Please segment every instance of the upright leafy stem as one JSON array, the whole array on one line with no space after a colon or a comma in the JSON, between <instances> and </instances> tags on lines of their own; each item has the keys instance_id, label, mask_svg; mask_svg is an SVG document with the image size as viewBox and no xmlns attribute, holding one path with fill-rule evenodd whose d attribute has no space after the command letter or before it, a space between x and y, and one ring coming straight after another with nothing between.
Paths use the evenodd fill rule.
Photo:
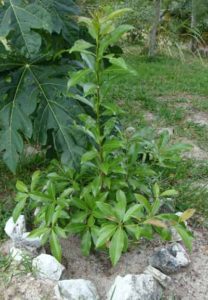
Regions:
<instances>
[{"instance_id":1,"label":"upright leafy stem","mask_svg":"<svg viewBox=\"0 0 208 300\"><path fill-rule=\"evenodd\" d=\"M174 227L181 236L187 247L191 247L192 235L186 229L184 221L194 213L193 209L185 212L181 217L174 214L161 214L161 207L166 201L167 197L177 196L177 192L172 189L161 192L162 188L156 183L157 177L156 166L164 167L166 163L174 162L179 158L179 154L184 146L167 146L167 136L163 136L159 142L151 138L148 139L148 130L127 130L123 132L118 125L119 108L106 97L106 92L118 77L137 74L128 66L123 58L107 53L108 47L117 42L122 35L132 27L125 25L116 26L115 19L129 10L123 9L107 15L97 11L91 18L81 17L78 21L87 27L92 41L91 43L79 39L68 52L76 52L82 57L82 64L78 72L70 71L68 83L68 95L75 104L81 103L88 107L94 113L90 115L83 112L79 116L79 120L74 125L75 129L89 137L88 150L82 155L79 173L68 165L62 166L52 163L50 172L41 177L39 172L33 175L30 187L25 186L22 182L17 182L17 205L12 216L16 220L26 204L32 208L38 208L35 218L35 224L38 228L33 231L32 236L42 236L43 243L49 242L53 255L61 261L61 247L60 238L64 238L69 234L78 234L81 239L81 248L83 255L88 255L91 249L107 249L113 266L118 262L123 252L127 251L130 244L142 238L152 239L155 233L159 234L164 240L171 240L171 234L170 227ZM52 105L53 101L47 96L46 102ZM64 126L64 133L69 127Z\"/></svg>"}]
</instances>

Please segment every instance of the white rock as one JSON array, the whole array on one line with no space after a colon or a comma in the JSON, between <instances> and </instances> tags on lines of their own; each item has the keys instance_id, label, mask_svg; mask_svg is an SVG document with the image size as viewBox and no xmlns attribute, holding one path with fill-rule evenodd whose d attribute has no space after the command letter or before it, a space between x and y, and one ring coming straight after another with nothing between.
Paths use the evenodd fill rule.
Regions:
<instances>
[{"instance_id":1,"label":"white rock","mask_svg":"<svg viewBox=\"0 0 208 300\"><path fill-rule=\"evenodd\" d=\"M189 265L191 261L186 251L182 245L178 243L172 246L172 251L176 253L176 258L178 262L178 263L181 267L185 267Z\"/></svg>"},{"instance_id":2,"label":"white rock","mask_svg":"<svg viewBox=\"0 0 208 300\"><path fill-rule=\"evenodd\" d=\"M184 267L188 266L190 264L190 260L188 255L182 245L178 243L177 243L164 248L164 247L157 251L149 258L149 262L153 267L158 269L163 272L163 273L168 274L174 273L179 271Z\"/></svg>"},{"instance_id":3,"label":"white rock","mask_svg":"<svg viewBox=\"0 0 208 300\"><path fill-rule=\"evenodd\" d=\"M24 232L26 232L25 218L24 215L20 215L15 224L13 218L14 217L9 218L9 219L6 224L4 229L7 235L13 240L20 239L22 236Z\"/></svg>"},{"instance_id":4,"label":"white rock","mask_svg":"<svg viewBox=\"0 0 208 300\"><path fill-rule=\"evenodd\" d=\"M168 276L161 272L157 269L153 267L150 265L145 269L144 274L148 274L153 276L155 279L156 280L165 288L171 284L172 282L172 281L171 277Z\"/></svg>"},{"instance_id":5,"label":"white rock","mask_svg":"<svg viewBox=\"0 0 208 300\"><path fill-rule=\"evenodd\" d=\"M10 249L10 254L14 261L19 262L23 261L23 259L27 256L25 252L20 249L13 247Z\"/></svg>"},{"instance_id":6,"label":"white rock","mask_svg":"<svg viewBox=\"0 0 208 300\"><path fill-rule=\"evenodd\" d=\"M41 247L42 246L41 241L41 237L37 237L33 238L34 237L29 237L30 232L27 232L23 233L22 237L21 242L24 248L25 245L26 248L29 247L37 249Z\"/></svg>"},{"instance_id":7,"label":"white rock","mask_svg":"<svg viewBox=\"0 0 208 300\"><path fill-rule=\"evenodd\" d=\"M117 276L115 281L110 290L107 299L108 300L160 300L162 297L162 289L160 285L158 283L153 277L153 276L147 274L133 275L129 274L124 277L118 276Z\"/></svg>"},{"instance_id":8,"label":"white rock","mask_svg":"<svg viewBox=\"0 0 208 300\"><path fill-rule=\"evenodd\" d=\"M97 291L95 287L92 283L92 282L87 280L81 279L74 279L70 280L65 280L59 281L57 287L58 285L59 294L60 292L59 298L65 300L80 300L78 299L85 300L98 300L99 298Z\"/></svg>"},{"instance_id":9,"label":"white rock","mask_svg":"<svg viewBox=\"0 0 208 300\"><path fill-rule=\"evenodd\" d=\"M180 236L177 231L173 226L171 229L171 241L174 242L181 242L182 240L181 236Z\"/></svg>"},{"instance_id":10,"label":"white rock","mask_svg":"<svg viewBox=\"0 0 208 300\"><path fill-rule=\"evenodd\" d=\"M53 280L59 280L61 276L64 269L65 269L64 266L59 263L53 256L46 254L40 254L40 255L33 259L32 264L34 272L35 271L38 278L45 278Z\"/></svg>"}]
</instances>

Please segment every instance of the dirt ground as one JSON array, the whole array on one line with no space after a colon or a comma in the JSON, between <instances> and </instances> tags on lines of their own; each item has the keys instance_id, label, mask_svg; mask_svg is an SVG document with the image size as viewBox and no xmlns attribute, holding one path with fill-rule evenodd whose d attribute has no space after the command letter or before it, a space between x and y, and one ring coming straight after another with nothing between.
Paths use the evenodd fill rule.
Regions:
<instances>
[{"instance_id":1,"label":"dirt ground","mask_svg":"<svg viewBox=\"0 0 208 300\"><path fill-rule=\"evenodd\" d=\"M101 300L104 300L109 289L117 275L136 274L142 273L148 264L148 257L156 250L163 245L159 242L144 242L136 246L123 256L117 266L113 268L111 266L108 258L105 253L93 254L86 258L82 256L79 246L79 240L76 238L71 238L63 242L63 253L67 267L64 276L66 278L82 278L91 280L96 286L101 297ZM195 232L195 238L193 246L193 250L190 254L191 260L191 265L187 268L178 273L171 276L173 280L173 284L166 292L165 299L198 300L207 300L208 298L208 230L202 229L197 229Z\"/></svg>"},{"instance_id":2,"label":"dirt ground","mask_svg":"<svg viewBox=\"0 0 208 300\"><path fill-rule=\"evenodd\" d=\"M117 275L138 274L142 273L148 265L148 259L154 252L164 245L159 240L152 242L143 241L139 244L134 246L129 252L123 255L116 267L112 268L108 257L106 253L97 253L92 254L88 257L83 257L80 251L80 240L76 237L72 237L63 241L63 254L64 258L63 263L66 268L62 279L74 279L81 278L91 280L97 288L101 300L105 300L107 294ZM208 229L198 229L194 231L195 239L193 245L193 250L190 254L191 262L190 266L171 276L172 280L172 284L165 292L163 300L208 300ZM0 300L50 300L54 299L53 284L44 280L36 280L29 274L12 278L10 284L6 288L0 281Z\"/></svg>"}]
</instances>

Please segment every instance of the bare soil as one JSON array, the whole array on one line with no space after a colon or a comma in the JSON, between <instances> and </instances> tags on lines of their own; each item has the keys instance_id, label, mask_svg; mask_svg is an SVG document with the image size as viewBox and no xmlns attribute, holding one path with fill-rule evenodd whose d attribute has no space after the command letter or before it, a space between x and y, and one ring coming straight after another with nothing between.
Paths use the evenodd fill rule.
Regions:
<instances>
[{"instance_id":1,"label":"bare soil","mask_svg":"<svg viewBox=\"0 0 208 300\"><path fill-rule=\"evenodd\" d=\"M142 273L148 264L148 259L154 251L158 250L162 245L162 243L158 241L150 242L144 241L139 244L134 246L128 253L124 254L117 266L112 268L106 253L95 253L90 255L90 257L83 257L80 251L80 242L78 238L73 237L63 242L63 254L65 258L66 270L64 277L67 278L82 278L91 280L96 286L101 297L101 300L104 300L109 289L117 275L136 274ZM208 300L208 294L208 231L204 229L197 229L195 232L195 238L193 246L193 250L190 255L191 259L191 265L187 268L178 273L171 276L173 280L173 286L166 291L165 299L171 299L170 296L175 296L175 299L188 300Z\"/></svg>"},{"instance_id":2,"label":"bare soil","mask_svg":"<svg viewBox=\"0 0 208 300\"><path fill-rule=\"evenodd\" d=\"M192 122L199 125L204 126L208 126L208 113L202 112L198 112L196 113L196 112L194 113L186 119L188 120L186 121Z\"/></svg>"}]
</instances>

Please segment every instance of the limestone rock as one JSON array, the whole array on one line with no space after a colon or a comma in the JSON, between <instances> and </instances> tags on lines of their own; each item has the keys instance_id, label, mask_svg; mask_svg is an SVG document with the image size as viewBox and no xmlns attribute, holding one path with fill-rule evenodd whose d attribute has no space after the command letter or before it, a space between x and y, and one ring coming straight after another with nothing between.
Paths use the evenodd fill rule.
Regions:
<instances>
[{"instance_id":1,"label":"limestone rock","mask_svg":"<svg viewBox=\"0 0 208 300\"><path fill-rule=\"evenodd\" d=\"M154 279L152 275L145 274L135 275L128 274L125 277L117 276L115 281L110 290L107 299L108 300L160 300L162 297L162 289L158 282Z\"/></svg>"},{"instance_id":2,"label":"limestone rock","mask_svg":"<svg viewBox=\"0 0 208 300\"><path fill-rule=\"evenodd\" d=\"M20 249L13 247L10 249L10 254L14 261L19 262L20 262L24 259L24 255L25 256L27 255Z\"/></svg>"},{"instance_id":3,"label":"limestone rock","mask_svg":"<svg viewBox=\"0 0 208 300\"><path fill-rule=\"evenodd\" d=\"M150 265L151 265L166 274L169 274L174 273L180 271L180 269L189 265L190 264L190 260L188 255L183 247L178 243L176 243L166 248L162 248L158 251L154 253L152 257L150 257L149 261Z\"/></svg>"},{"instance_id":4,"label":"limestone rock","mask_svg":"<svg viewBox=\"0 0 208 300\"><path fill-rule=\"evenodd\" d=\"M40 255L33 259L32 264L34 271L35 271L38 278L45 278L53 280L59 280L61 277L63 270L65 269L64 266L59 263L53 256L46 254L40 254Z\"/></svg>"},{"instance_id":5,"label":"limestone rock","mask_svg":"<svg viewBox=\"0 0 208 300\"><path fill-rule=\"evenodd\" d=\"M9 300L61 300L56 297L54 290L54 282L46 279L36 279L30 274L26 275L18 276L12 276L11 281L6 287L4 286L3 285L1 289L0 287L0 299Z\"/></svg>"},{"instance_id":6,"label":"limestone rock","mask_svg":"<svg viewBox=\"0 0 208 300\"><path fill-rule=\"evenodd\" d=\"M20 215L15 224L13 218L14 217L10 217L5 226L5 231L8 236L14 241L14 240L19 239L22 237L23 233L27 232L26 231L25 219L24 215Z\"/></svg>"},{"instance_id":7,"label":"limestone rock","mask_svg":"<svg viewBox=\"0 0 208 300\"><path fill-rule=\"evenodd\" d=\"M157 269L153 267L150 265L145 269L144 274L148 274L153 276L155 280L156 280L165 288L171 284L172 282L172 281L171 277L168 276L161 272Z\"/></svg>"},{"instance_id":8,"label":"limestone rock","mask_svg":"<svg viewBox=\"0 0 208 300\"><path fill-rule=\"evenodd\" d=\"M23 248L28 250L32 252L37 249L38 249L42 246L41 241L41 237L37 237L33 238L34 237L29 237L30 232L25 232L20 239L16 240L15 242L15 246L19 248Z\"/></svg>"},{"instance_id":9,"label":"limestone rock","mask_svg":"<svg viewBox=\"0 0 208 300\"><path fill-rule=\"evenodd\" d=\"M99 298L97 291L95 287L92 283L92 282L87 280L81 279L73 279L71 280L65 280L59 281L57 286L58 288L59 294L59 298L65 300L76 300L80 299L85 300L98 300Z\"/></svg>"}]
</instances>

